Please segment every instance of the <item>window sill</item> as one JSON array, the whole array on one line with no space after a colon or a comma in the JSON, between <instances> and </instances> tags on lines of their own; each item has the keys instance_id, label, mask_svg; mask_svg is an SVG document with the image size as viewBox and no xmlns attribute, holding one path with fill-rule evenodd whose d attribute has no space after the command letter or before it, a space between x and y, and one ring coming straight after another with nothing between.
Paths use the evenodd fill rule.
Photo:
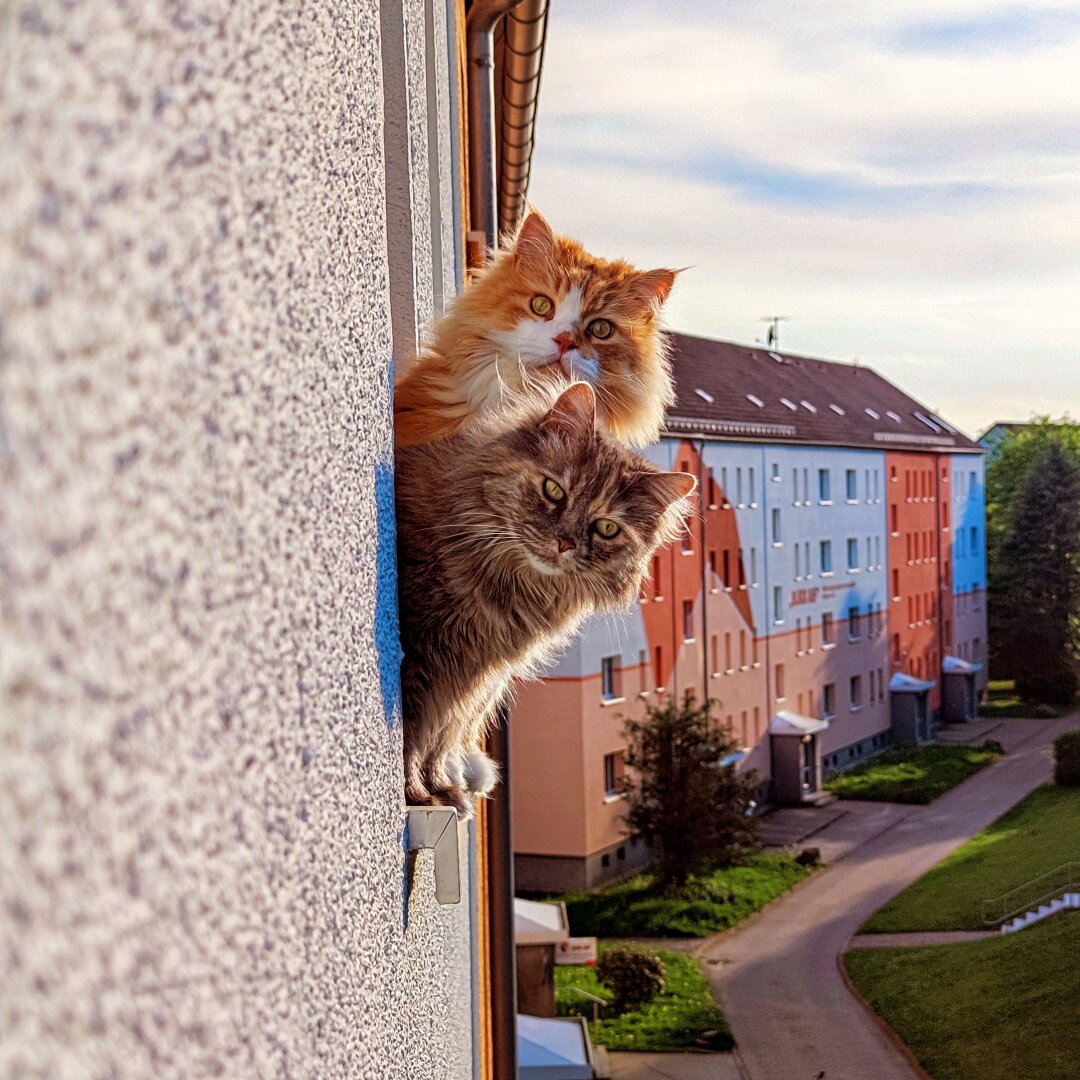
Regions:
<instances>
[{"instance_id":1,"label":"window sill","mask_svg":"<svg viewBox=\"0 0 1080 1080\"><path fill-rule=\"evenodd\" d=\"M681 550L680 553L683 556L693 556L696 552L692 549L690 550Z\"/></svg>"},{"instance_id":2,"label":"window sill","mask_svg":"<svg viewBox=\"0 0 1080 1080\"><path fill-rule=\"evenodd\" d=\"M834 505L833 500L819 500L819 506L830 506Z\"/></svg>"},{"instance_id":3,"label":"window sill","mask_svg":"<svg viewBox=\"0 0 1080 1080\"><path fill-rule=\"evenodd\" d=\"M697 638L693 637L685 638L683 640L683 644L692 644L696 643Z\"/></svg>"},{"instance_id":4,"label":"window sill","mask_svg":"<svg viewBox=\"0 0 1080 1080\"><path fill-rule=\"evenodd\" d=\"M715 510L719 508L719 504L710 502L707 506L707 510Z\"/></svg>"},{"instance_id":5,"label":"window sill","mask_svg":"<svg viewBox=\"0 0 1080 1080\"><path fill-rule=\"evenodd\" d=\"M830 642L828 643L823 643L822 648L823 651L826 651L834 649L838 646L836 642Z\"/></svg>"},{"instance_id":6,"label":"window sill","mask_svg":"<svg viewBox=\"0 0 1080 1080\"><path fill-rule=\"evenodd\" d=\"M850 707L850 712L855 713L861 712L863 707L860 705L855 705Z\"/></svg>"},{"instance_id":7,"label":"window sill","mask_svg":"<svg viewBox=\"0 0 1080 1080\"><path fill-rule=\"evenodd\" d=\"M734 673L735 669L730 667L725 669L724 674L726 675L730 675Z\"/></svg>"},{"instance_id":8,"label":"window sill","mask_svg":"<svg viewBox=\"0 0 1080 1080\"><path fill-rule=\"evenodd\" d=\"M623 695L618 697L602 698L601 701L601 707L609 707L625 703L626 699Z\"/></svg>"},{"instance_id":9,"label":"window sill","mask_svg":"<svg viewBox=\"0 0 1080 1080\"><path fill-rule=\"evenodd\" d=\"M862 568L858 567L848 567L848 574L856 574L861 573Z\"/></svg>"},{"instance_id":10,"label":"window sill","mask_svg":"<svg viewBox=\"0 0 1080 1080\"><path fill-rule=\"evenodd\" d=\"M709 594L714 595L719 594L722 590L718 588L714 587L709 589Z\"/></svg>"},{"instance_id":11,"label":"window sill","mask_svg":"<svg viewBox=\"0 0 1080 1080\"><path fill-rule=\"evenodd\" d=\"M824 578L829 577L835 577L835 571L822 571L820 576Z\"/></svg>"},{"instance_id":12,"label":"window sill","mask_svg":"<svg viewBox=\"0 0 1080 1080\"><path fill-rule=\"evenodd\" d=\"M603 800L605 805L610 804L625 799L625 795L621 793L606 793Z\"/></svg>"}]
</instances>

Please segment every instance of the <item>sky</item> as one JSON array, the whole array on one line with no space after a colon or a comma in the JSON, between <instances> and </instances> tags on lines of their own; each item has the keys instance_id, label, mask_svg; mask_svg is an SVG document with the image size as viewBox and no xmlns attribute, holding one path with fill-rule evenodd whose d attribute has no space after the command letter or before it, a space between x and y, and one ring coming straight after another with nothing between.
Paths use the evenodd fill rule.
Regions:
<instances>
[{"instance_id":1,"label":"sky","mask_svg":"<svg viewBox=\"0 0 1080 1080\"><path fill-rule=\"evenodd\" d=\"M785 351L870 365L971 435L999 420L1023 420L1034 414L1080 416L1080 3L1009 4L875 0L552 0L529 199L562 232L575 236L597 255L626 258L639 266L684 268L666 308L667 325L680 331L751 344L766 334L765 316L781 315L780 344Z\"/></svg>"}]
</instances>

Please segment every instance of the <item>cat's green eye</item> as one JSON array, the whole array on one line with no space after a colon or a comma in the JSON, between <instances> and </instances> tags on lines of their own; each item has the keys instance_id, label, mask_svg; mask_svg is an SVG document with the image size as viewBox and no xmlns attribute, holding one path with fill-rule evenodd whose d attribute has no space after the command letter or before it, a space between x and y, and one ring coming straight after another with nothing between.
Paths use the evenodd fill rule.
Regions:
<instances>
[{"instance_id":1,"label":"cat's green eye","mask_svg":"<svg viewBox=\"0 0 1080 1080\"><path fill-rule=\"evenodd\" d=\"M599 318L594 320L589 324L588 329L590 335L600 340L604 340L611 337L614 332L614 326L608 319Z\"/></svg>"},{"instance_id":2,"label":"cat's green eye","mask_svg":"<svg viewBox=\"0 0 1080 1080\"><path fill-rule=\"evenodd\" d=\"M554 303L550 298L541 294L532 297L530 304L530 308L533 313L539 316L545 317L551 314L554 309Z\"/></svg>"},{"instance_id":3,"label":"cat's green eye","mask_svg":"<svg viewBox=\"0 0 1080 1080\"><path fill-rule=\"evenodd\" d=\"M566 497L564 489L557 483L549 478L546 478L543 484L543 491L546 497L551 501L555 503L561 503Z\"/></svg>"},{"instance_id":4,"label":"cat's green eye","mask_svg":"<svg viewBox=\"0 0 1080 1080\"><path fill-rule=\"evenodd\" d=\"M620 527L614 520L607 518L601 518L595 522L594 527L598 535L604 538L609 539L614 538L620 531Z\"/></svg>"}]
</instances>

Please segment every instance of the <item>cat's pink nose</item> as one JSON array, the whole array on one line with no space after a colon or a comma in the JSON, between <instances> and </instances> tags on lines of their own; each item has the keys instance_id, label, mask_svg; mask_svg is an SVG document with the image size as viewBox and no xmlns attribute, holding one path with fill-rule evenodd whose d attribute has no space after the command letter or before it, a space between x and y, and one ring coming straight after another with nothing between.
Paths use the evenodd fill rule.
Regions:
<instances>
[{"instance_id":1,"label":"cat's pink nose","mask_svg":"<svg viewBox=\"0 0 1080 1080\"><path fill-rule=\"evenodd\" d=\"M564 536L558 536L557 541L559 554L570 550L572 550L576 547L576 543L572 538Z\"/></svg>"},{"instance_id":2,"label":"cat's pink nose","mask_svg":"<svg viewBox=\"0 0 1080 1080\"><path fill-rule=\"evenodd\" d=\"M575 343L573 337L570 332L564 331L554 337L553 340L559 349L559 355L561 356L575 347Z\"/></svg>"}]
</instances>

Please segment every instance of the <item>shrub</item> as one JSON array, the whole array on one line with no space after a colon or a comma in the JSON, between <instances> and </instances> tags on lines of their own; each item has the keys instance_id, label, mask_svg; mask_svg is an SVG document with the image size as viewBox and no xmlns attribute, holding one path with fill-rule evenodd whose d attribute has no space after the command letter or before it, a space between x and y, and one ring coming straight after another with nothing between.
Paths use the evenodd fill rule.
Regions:
<instances>
[{"instance_id":1,"label":"shrub","mask_svg":"<svg viewBox=\"0 0 1080 1080\"><path fill-rule=\"evenodd\" d=\"M801 866L808 867L818 867L821 863L821 858L820 849L816 847L808 847L801 850L795 858L796 863Z\"/></svg>"},{"instance_id":2,"label":"shrub","mask_svg":"<svg viewBox=\"0 0 1080 1080\"><path fill-rule=\"evenodd\" d=\"M981 749L997 754L1004 755L1006 752L1004 745L1000 741L992 739L985 739L981 745Z\"/></svg>"},{"instance_id":3,"label":"shrub","mask_svg":"<svg viewBox=\"0 0 1080 1080\"><path fill-rule=\"evenodd\" d=\"M1055 768L1054 779L1059 786L1068 787L1080 787L1080 731L1073 730L1060 736L1054 742L1055 760Z\"/></svg>"},{"instance_id":4,"label":"shrub","mask_svg":"<svg viewBox=\"0 0 1080 1080\"><path fill-rule=\"evenodd\" d=\"M1036 663L1016 678L1017 691L1024 702L1068 706L1075 700L1078 688L1077 675L1067 663L1052 663L1048 661L1041 663Z\"/></svg>"},{"instance_id":5,"label":"shrub","mask_svg":"<svg viewBox=\"0 0 1080 1080\"><path fill-rule=\"evenodd\" d=\"M665 972L663 964L659 957L630 948L621 947L612 949L602 956L597 965L597 977L614 995L612 1008L617 1015L652 1001L665 986Z\"/></svg>"}]
</instances>

